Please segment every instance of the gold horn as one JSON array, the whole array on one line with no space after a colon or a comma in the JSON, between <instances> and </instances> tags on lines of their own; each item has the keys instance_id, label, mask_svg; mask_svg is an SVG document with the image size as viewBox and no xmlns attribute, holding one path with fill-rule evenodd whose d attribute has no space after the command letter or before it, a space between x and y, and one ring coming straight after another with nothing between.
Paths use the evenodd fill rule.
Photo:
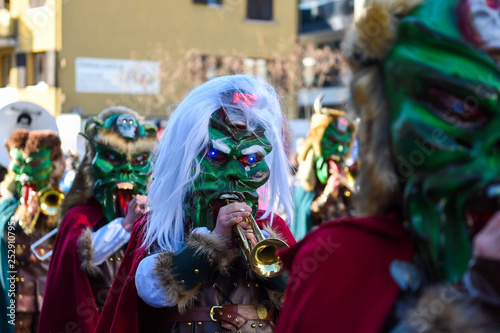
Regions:
<instances>
[{"instance_id":1,"label":"gold horn","mask_svg":"<svg viewBox=\"0 0 500 333\"><path fill-rule=\"evenodd\" d=\"M254 218L251 215L242 219L243 221L249 223L257 240L257 244L253 247L250 242L246 237L243 229L238 223L235 226L237 230L241 249L247 261L255 273L263 277L269 278L277 276L284 272L284 267L282 262L276 252L280 249L288 247L288 245L282 240L274 238L265 238ZM220 197L226 200L227 204L238 201L244 202L243 196L239 193L233 194L224 194Z\"/></svg>"},{"instance_id":2,"label":"gold horn","mask_svg":"<svg viewBox=\"0 0 500 333\"><path fill-rule=\"evenodd\" d=\"M64 194L63 192L51 187L47 187L39 191L38 196L40 211L44 214L48 216L55 216L58 212L59 207L61 203L64 198ZM30 247L33 254L41 261L48 259L52 254L52 250L51 250L44 254L39 254L38 247L58 232L58 228L55 228L41 238L33 243L32 243ZM38 218L39 214L37 214L33 226Z\"/></svg>"},{"instance_id":3,"label":"gold horn","mask_svg":"<svg viewBox=\"0 0 500 333\"><path fill-rule=\"evenodd\" d=\"M39 193L39 201L40 209L42 213L49 216L53 216L57 214L59 206L64 198L64 193L54 188L49 187L42 189Z\"/></svg>"}]
</instances>

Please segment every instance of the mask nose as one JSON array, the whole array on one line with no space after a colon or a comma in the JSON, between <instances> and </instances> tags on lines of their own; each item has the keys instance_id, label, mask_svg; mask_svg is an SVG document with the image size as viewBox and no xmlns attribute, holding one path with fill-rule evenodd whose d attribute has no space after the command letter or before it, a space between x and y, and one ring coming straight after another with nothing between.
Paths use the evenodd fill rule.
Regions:
<instances>
[{"instance_id":1,"label":"mask nose","mask_svg":"<svg viewBox=\"0 0 500 333\"><path fill-rule=\"evenodd\" d=\"M227 163L225 168L227 172L227 180L230 182L236 182L238 181L246 178L246 172L242 164L237 160L234 159Z\"/></svg>"}]
</instances>

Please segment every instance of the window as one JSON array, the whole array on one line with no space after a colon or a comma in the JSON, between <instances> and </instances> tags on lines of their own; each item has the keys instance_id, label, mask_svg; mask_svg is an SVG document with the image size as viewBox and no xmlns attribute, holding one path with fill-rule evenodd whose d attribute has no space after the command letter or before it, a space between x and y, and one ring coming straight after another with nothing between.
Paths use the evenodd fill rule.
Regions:
<instances>
[{"instance_id":1,"label":"window","mask_svg":"<svg viewBox=\"0 0 500 333\"><path fill-rule=\"evenodd\" d=\"M44 5L46 1L44 0L30 0L30 7L33 8L40 7Z\"/></svg>"},{"instance_id":2,"label":"window","mask_svg":"<svg viewBox=\"0 0 500 333\"><path fill-rule=\"evenodd\" d=\"M27 83L27 54L25 53L17 53L16 56L16 60L17 80L17 87L22 88L26 87Z\"/></svg>"},{"instance_id":3,"label":"window","mask_svg":"<svg viewBox=\"0 0 500 333\"><path fill-rule=\"evenodd\" d=\"M193 0L193 4L194 3L209 5L222 5L222 0Z\"/></svg>"},{"instance_id":4,"label":"window","mask_svg":"<svg viewBox=\"0 0 500 333\"><path fill-rule=\"evenodd\" d=\"M272 0L247 0L247 19L262 20L273 20L273 15Z\"/></svg>"},{"instance_id":5,"label":"window","mask_svg":"<svg viewBox=\"0 0 500 333\"><path fill-rule=\"evenodd\" d=\"M45 51L38 53L34 53L28 54L26 65L26 73L27 85L36 85L41 82L47 82L46 57Z\"/></svg>"},{"instance_id":6,"label":"window","mask_svg":"<svg viewBox=\"0 0 500 333\"><path fill-rule=\"evenodd\" d=\"M0 8L4 8L8 10L10 9L10 0L0 0Z\"/></svg>"},{"instance_id":7,"label":"window","mask_svg":"<svg viewBox=\"0 0 500 333\"><path fill-rule=\"evenodd\" d=\"M6 87L10 82L9 77L11 66L11 56L9 55L2 55L0 58L0 87Z\"/></svg>"},{"instance_id":8,"label":"window","mask_svg":"<svg viewBox=\"0 0 500 333\"><path fill-rule=\"evenodd\" d=\"M48 81L46 79L47 72L46 74L45 56L45 52L40 52L42 53L35 53L33 54L34 58L34 80L33 84L35 85L42 81L44 82Z\"/></svg>"}]
</instances>

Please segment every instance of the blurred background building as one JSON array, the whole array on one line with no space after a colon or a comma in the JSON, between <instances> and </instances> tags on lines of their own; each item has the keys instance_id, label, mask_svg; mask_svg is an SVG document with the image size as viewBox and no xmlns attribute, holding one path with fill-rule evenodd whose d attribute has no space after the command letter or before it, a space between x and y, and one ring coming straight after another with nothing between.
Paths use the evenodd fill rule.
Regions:
<instances>
[{"instance_id":1,"label":"blurred background building","mask_svg":"<svg viewBox=\"0 0 500 333\"><path fill-rule=\"evenodd\" d=\"M283 97L284 110L290 118L292 138L306 135L313 102L318 93L326 94L322 104L331 107L342 107L349 97L341 79L345 66L338 48L346 28L352 20L355 4L364 0L190 0L183 1L75 0L0 0L0 107L14 101L22 100L37 103L55 116L62 116L58 123L64 128L78 128L88 116L95 115L109 105L122 104L135 109L152 121L160 119L164 125L171 111L170 106L178 101L193 87L215 76L239 73L252 74L273 84Z\"/></svg>"},{"instance_id":2,"label":"blurred background building","mask_svg":"<svg viewBox=\"0 0 500 333\"><path fill-rule=\"evenodd\" d=\"M27 101L35 103L48 110L55 115L61 113L61 88L57 81L57 56L61 49L60 2L53 0L21 0L17 1L11 0L0 0L0 107L15 101Z\"/></svg>"}]
</instances>

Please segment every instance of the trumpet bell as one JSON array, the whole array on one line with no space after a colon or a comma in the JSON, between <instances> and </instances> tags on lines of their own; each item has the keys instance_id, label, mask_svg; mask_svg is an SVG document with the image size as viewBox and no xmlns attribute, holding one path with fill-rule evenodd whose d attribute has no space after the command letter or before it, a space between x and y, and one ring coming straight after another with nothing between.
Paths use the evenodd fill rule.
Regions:
<instances>
[{"instance_id":1,"label":"trumpet bell","mask_svg":"<svg viewBox=\"0 0 500 333\"><path fill-rule=\"evenodd\" d=\"M271 238L269 239L265 239L256 244L251 251L249 262L254 272L263 277L270 278L280 275L284 270L283 264L276 252L283 248L287 248L288 246L284 241L277 239Z\"/></svg>"},{"instance_id":2,"label":"trumpet bell","mask_svg":"<svg viewBox=\"0 0 500 333\"><path fill-rule=\"evenodd\" d=\"M49 188L44 190L40 191L39 199L40 207L41 212L49 216L53 216L57 214L59 206L64 198L64 194L63 192L53 188Z\"/></svg>"}]
</instances>

